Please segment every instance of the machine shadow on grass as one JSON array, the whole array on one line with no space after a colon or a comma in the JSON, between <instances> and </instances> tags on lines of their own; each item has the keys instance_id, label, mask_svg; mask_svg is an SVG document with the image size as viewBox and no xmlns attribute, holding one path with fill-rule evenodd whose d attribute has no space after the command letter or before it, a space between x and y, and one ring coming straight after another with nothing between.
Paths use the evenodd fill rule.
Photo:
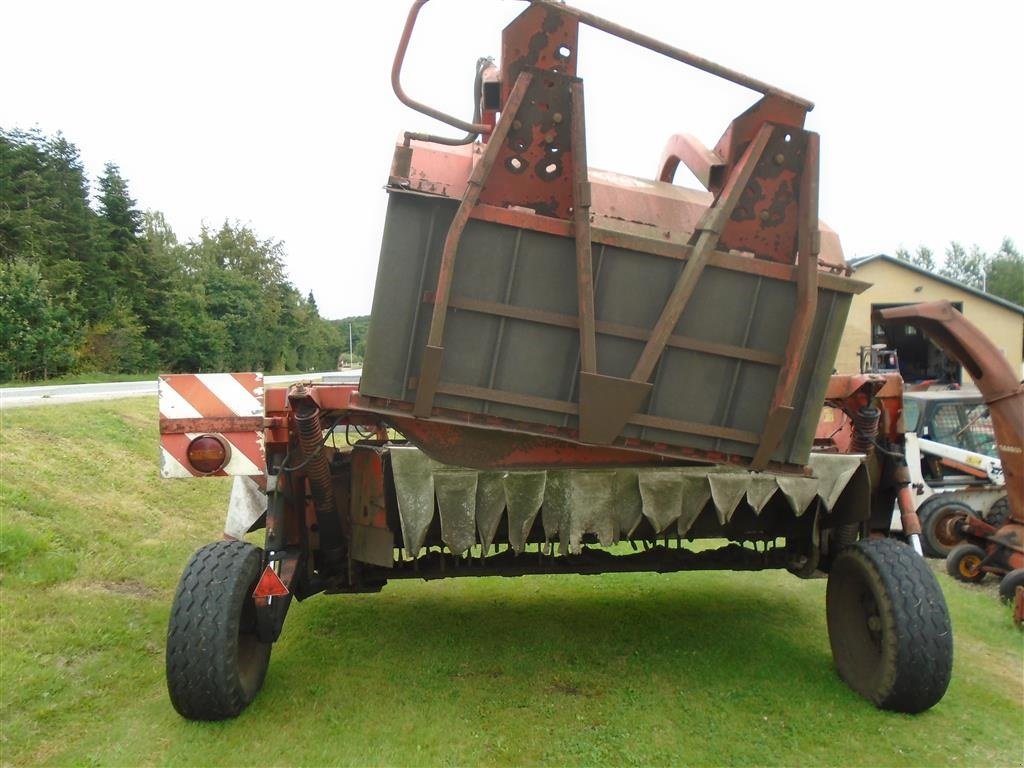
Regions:
<instances>
[{"instance_id":1,"label":"machine shadow on grass","mask_svg":"<svg viewBox=\"0 0 1024 768\"><path fill-rule=\"evenodd\" d=\"M568 589L542 576L546 583L495 581L473 595L462 589L446 591L444 585L403 585L377 597L345 596L313 600L294 611L280 643L258 710L281 696L300 695L330 687L341 700L357 696L371 679L377 692L403 696L413 689L471 688L474 697L514 692L518 686L557 695L613 698L625 679L642 678L652 685L652 698L662 690L699 689L706 700L716 700L763 680L781 700L790 697L809 684L840 691L823 630L823 605L777 594L770 602L740 584L706 591L682 586L678 577L658 577L658 583L645 587L642 579L607 587L594 577L574 577ZM357 662L360 666L359 680L346 673Z\"/></svg>"}]
</instances>

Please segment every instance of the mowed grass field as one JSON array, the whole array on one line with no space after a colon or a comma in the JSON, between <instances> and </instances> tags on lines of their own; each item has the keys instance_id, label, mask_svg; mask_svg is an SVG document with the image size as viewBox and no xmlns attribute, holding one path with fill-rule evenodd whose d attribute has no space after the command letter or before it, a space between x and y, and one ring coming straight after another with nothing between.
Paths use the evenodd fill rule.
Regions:
<instances>
[{"instance_id":1,"label":"mowed grass field","mask_svg":"<svg viewBox=\"0 0 1024 768\"><path fill-rule=\"evenodd\" d=\"M223 723L188 723L172 710L165 691L163 649L169 605L181 570L194 549L220 536L229 486L222 480L164 481L157 478L156 401L143 399L0 412L0 763L4 765L554 765L1018 766L1024 764L1024 637L991 590L963 586L940 574L955 628L955 668L949 692L935 708L916 717L880 712L851 692L834 674L824 620L824 580L801 581L785 573L700 573L476 579L393 583L377 596L318 596L293 608L274 652L264 691L238 719Z\"/></svg>"}]
</instances>

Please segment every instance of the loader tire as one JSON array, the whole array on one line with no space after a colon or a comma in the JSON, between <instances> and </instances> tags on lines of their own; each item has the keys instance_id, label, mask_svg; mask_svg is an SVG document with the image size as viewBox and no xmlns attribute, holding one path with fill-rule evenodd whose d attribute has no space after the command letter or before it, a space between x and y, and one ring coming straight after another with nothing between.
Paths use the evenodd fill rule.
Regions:
<instances>
[{"instance_id":1,"label":"loader tire","mask_svg":"<svg viewBox=\"0 0 1024 768\"><path fill-rule=\"evenodd\" d=\"M826 609L829 638L838 674L850 688L882 709L917 714L931 707L943 697L950 680L953 652L950 618L941 589L926 561L905 544L889 539L870 539L857 542L837 555L829 575L826 591Z\"/></svg>"},{"instance_id":2,"label":"loader tire","mask_svg":"<svg viewBox=\"0 0 1024 768\"><path fill-rule=\"evenodd\" d=\"M943 500L940 495L928 500L918 512L922 530L922 549L927 556L940 559L947 557L951 550L963 540L954 528L958 522L976 514L975 510L965 503L951 500Z\"/></svg>"},{"instance_id":3,"label":"loader tire","mask_svg":"<svg viewBox=\"0 0 1024 768\"><path fill-rule=\"evenodd\" d=\"M979 546L969 543L962 543L951 550L946 559L945 567L948 574L955 579L967 583L979 583L985 578L986 572L979 567L984 559L986 554L984 549Z\"/></svg>"},{"instance_id":4,"label":"loader tire","mask_svg":"<svg viewBox=\"0 0 1024 768\"><path fill-rule=\"evenodd\" d=\"M999 586L999 594L1000 598L1003 602L1010 603L1014 601L1017 587L1024 587L1024 568L1019 568L1011 571L1004 575Z\"/></svg>"},{"instance_id":5,"label":"loader tire","mask_svg":"<svg viewBox=\"0 0 1024 768\"><path fill-rule=\"evenodd\" d=\"M1002 496L993 503L983 518L986 522L996 528L1001 527L1009 520L1010 512L1008 496Z\"/></svg>"},{"instance_id":6,"label":"loader tire","mask_svg":"<svg viewBox=\"0 0 1024 768\"><path fill-rule=\"evenodd\" d=\"M202 547L195 553L182 574L171 610L166 647L166 677L172 705L183 717L194 720L222 720L236 716L251 702L262 686L269 662L271 644L260 641L256 634L255 608L251 595L260 573L261 551L253 545L239 541L219 541Z\"/></svg>"}]
</instances>

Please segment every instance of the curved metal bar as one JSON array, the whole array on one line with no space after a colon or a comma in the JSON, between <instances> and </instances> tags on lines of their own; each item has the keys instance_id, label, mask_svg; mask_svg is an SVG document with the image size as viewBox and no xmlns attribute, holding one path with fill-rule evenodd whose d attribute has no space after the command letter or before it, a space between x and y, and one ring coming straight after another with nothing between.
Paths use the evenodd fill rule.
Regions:
<instances>
[{"instance_id":1,"label":"curved metal bar","mask_svg":"<svg viewBox=\"0 0 1024 768\"><path fill-rule=\"evenodd\" d=\"M764 95L774 95L791 102L809 111L813 109L814 103L769 84L696 55L589 13L553 0L531 0L531 4L547 6L574 17L581 23L691 66L713 75L758 92Z\"/></svg>"},{"instance_id":2,"label":"curved metal bar","mask_svg":"<svg viewBox=\"0 0 1024 768\"><path fill-rule=\"evenodd\" d=\"M469 123L429 106L411 99L404 91L401 85L400 78L406 52L420 10L429 0L415 0L410 10L396 53L392 69L391 81L394 92L400 101L407 106L421 113L459 129L475 135L491 132L491 126L481 123ZM468 143L461 140L460 143Z\"/></svg>"}]
</instances>

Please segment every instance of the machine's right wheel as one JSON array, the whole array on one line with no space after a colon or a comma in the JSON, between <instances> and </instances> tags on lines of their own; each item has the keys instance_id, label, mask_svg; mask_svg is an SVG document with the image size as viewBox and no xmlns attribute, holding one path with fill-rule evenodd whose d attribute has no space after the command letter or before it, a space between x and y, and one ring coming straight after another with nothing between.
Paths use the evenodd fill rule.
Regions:
<instances>
[{"instance_id":1,"label":"machine's right wheel","mask_svg":"<svg viewBox=\"0 0 1024 768\"><path fill-rule=\"evenodd\" d=\"M1016 589L1019 587L1024 587L1024 568L1019 568L1009 572L1003 576L999 586L999 594L1002 601L1007 603L1012 602L1015 598Z\"/></svg>"},{"instance_id":2,"label":"machine's right wheel","mask_svg":"<svg viewBox=\"0 0 1024 768\"><path fill-rule=\"evenodd\" d=\"M173 603L167 635L166 670L168 688L172 705L184 717L196 720L222 720L236 716L251 702L262 686L271 653L271 645L257 638L255 608L251 596L260 572L262 557L259 549L243 541L220 541L202 547L195 553L183 572Z\"/></svg>"},{"instance_id":3,"label":"machine's right wheel","mask_svg":"<svg viewBox=\"0 0 1024 768\"><path fill-rule=\"evenodd\" d=\"M952 634L949 615L941 590L926 561L903 543L887 539L860 540L838 554L829 575L826 593L827 624L833 655L839 675L853 690L883 709L911 713L923 712L939 701L948 687L952 665Z\"/></svg>"},{"instance_id":4,"label":"machine's right wheel","mask_svg":"<svg viewBox=\"0 0 1024 768\"><path fill-rule=\"evenodd\" d=\"M970 543L962 543L953 548L947 556L946 561L946 570L949 575L958 580L967 583L980 583L985 577L985 571L981 570L980 566L985 556L985 550L978 546Z\"/></svg>"},{"instance_id":5,"label":"machine's right wheel","mask_svg":"<svg viewBox=\"0 0 1024 768\"><path fill-rule=\"evenodd\" d=\"M956 528L958 523L975 513L974 509L962 502L941 500L941 496L933 496L918 511L922 532L922 548L927 557L944 558L962 539Z\"/></svg>"}]
</instances>

